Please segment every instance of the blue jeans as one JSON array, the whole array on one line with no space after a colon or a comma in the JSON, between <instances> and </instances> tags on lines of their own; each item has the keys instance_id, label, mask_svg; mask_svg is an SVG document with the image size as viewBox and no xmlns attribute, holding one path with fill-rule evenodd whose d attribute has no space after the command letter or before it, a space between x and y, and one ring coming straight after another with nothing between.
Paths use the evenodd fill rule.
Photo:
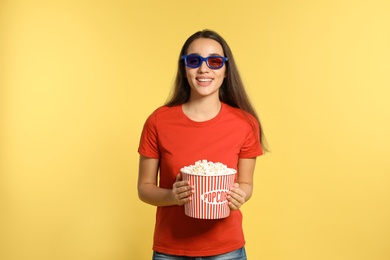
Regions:
<instances>
[{"instance_id":1,"label":"blue jeans","mask_svg":"<svg viewBox=\"0 0 390 260\"><path fill-rule=\"evenodd\" d=\"M247 260L245 249L244 247L240 248L240 249L224 254L212 256L202 257L193 257L179 256L163 254L158 252L154 252L152 260Z\"/></svg>"}]
</instances>

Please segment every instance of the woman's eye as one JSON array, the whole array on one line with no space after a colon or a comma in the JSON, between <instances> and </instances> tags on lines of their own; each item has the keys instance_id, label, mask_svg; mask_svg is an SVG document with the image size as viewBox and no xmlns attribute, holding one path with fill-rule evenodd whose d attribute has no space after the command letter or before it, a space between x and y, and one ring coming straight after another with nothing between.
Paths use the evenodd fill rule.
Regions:
<instances>
[{"instance_id":1,"label":"woman's eye","mask_svg":"<svg viewBox=\"0 0 390 260\"><path fill-rule=\"evenodd\" d=\"M222 59L220 58L210 58L209 60L209 64L212 65L221 65L222 63Z\"/></svg>"}]
</instances>

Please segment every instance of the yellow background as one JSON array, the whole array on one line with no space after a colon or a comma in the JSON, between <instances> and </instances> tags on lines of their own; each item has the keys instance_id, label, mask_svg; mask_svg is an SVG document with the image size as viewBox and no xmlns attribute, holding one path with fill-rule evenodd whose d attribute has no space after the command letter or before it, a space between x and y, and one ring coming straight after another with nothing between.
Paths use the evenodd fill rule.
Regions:
<instances>
[{"instance_id":1,"label":"yellow background","mask_svg":"<svg viewBox=\"0 0 390 260\"><path fill-rule=\"evenodd\" d=\"M138 158L137 149L140 132L146 117L166 100L173 81L179 51L185 39L199 29L210 28L220 33L230 44L249 92L262 120L271 152L257 160L254 197L243 208L248 257L252 260L390 260L390 34L390 2L386 0L274 1L235 1L231 0L197 1L89 1L77 0L45 1L1 0L0 8L0 260L150 260L155 208L138 200L136 189Z\"/></svg>"}]
</instances>

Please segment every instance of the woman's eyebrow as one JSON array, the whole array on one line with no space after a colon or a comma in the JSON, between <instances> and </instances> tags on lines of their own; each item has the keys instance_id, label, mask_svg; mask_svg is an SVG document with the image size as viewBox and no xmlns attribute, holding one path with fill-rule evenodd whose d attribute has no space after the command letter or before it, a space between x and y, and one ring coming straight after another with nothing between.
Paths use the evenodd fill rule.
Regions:
<instances>
[{"instance_id":1,"label":"woman's eyebrow","mask_svg":"<svg viewBox=\"0 0 390 260\"><path fill-rule=\"evenodd\" d=\"M209 53L208 56L225 56L218 53ZM198 53L190 53L186 55L196 55L203 56Z\"/></svg>"},{"instance_id":2,"label":"woman's eyebrow","mask_svg":"<svg viewBox=\"0 0 390 260\"><path fill-rule=\"evenodd\" d=\"M209 56L224 56L218 53L210 53Z\"/></svg>"}]
</instances>

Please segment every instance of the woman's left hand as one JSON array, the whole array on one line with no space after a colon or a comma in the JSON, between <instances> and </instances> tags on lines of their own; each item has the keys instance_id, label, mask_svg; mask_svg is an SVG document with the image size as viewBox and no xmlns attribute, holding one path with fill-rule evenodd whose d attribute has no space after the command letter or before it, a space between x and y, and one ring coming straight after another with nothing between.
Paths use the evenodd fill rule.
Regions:
<instances>
[{"instance_id":1,"label":"woman's left hand","mask_svg":"<svg viewBox=\"0 0 390 260\"><path fill-rule=\"evenodd\" d=\"M229 204L230 209L232 210L236 210L240 208L245 202L245 199L246 195L244 191L239 188L239 184L237 183L236 182L230 190L227 197Z\"/></svg>"}]
</instances>

